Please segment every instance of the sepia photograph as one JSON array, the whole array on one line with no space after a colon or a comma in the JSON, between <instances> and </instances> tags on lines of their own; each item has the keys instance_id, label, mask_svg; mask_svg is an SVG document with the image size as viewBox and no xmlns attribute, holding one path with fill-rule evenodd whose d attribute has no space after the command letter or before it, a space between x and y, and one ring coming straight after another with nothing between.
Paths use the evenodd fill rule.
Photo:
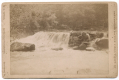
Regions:
<instances>
[{"instance_id":1,"label":"sepia photograph","mask_svg":"<svg viewBox=\"0 0 119 80\"><path fill-rule=\"evenodd\" d=\"M9 62L10 68L10 74L8 74L12 76L19 75L27 75L49 75L53 77L52 75L75 75L79 77L83 75L93 75L94 77L100 75L109 75L110 71L110 61L109 54L110 56L109 45L109 39L110 41L109 34L109 7L108 3L82 3L78 4L70 3L65 3L61 4L59 3L55 3L31 4L22 3L16 4L18 3L14 4L9 4L9 30L10 34L9 35L10 49L9 53L5 53L10 55L10 64ZM4 65L8 63L3 63L3 67ZM8 46L6 41L6 45Z\"/></svg>"}]
</instances>

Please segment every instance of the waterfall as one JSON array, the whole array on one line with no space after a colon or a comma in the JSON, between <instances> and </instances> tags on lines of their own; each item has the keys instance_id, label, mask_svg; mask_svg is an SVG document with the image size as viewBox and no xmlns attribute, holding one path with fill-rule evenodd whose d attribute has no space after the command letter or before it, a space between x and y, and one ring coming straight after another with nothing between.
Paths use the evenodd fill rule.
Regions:
<instances>
[{"instance_id":1,"label":"waterfall","mask_svg":"<svg viewBox=\"0 0 119 80\"><path fill-rule=\"evenodd\" d=\"M37 50L38 49L41 47L46 47L55 48L62 47L62 48L66 47L64 48L68 47L69 37L70 37L70 33L66 32L39 32L31 36L28 36L28 37L17 40L17 42L28 43L36 44L35 45Z\"/></svg>"}]
</instances>

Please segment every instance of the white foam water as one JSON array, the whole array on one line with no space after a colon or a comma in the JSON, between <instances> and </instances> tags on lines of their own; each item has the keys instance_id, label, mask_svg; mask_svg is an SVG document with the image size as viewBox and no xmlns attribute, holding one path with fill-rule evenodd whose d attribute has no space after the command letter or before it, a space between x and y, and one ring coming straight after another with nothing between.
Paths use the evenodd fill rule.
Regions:
<instances>
[{"instance_id":1,"label":"white foam water","mask_svg":"<svg viewBox=\"0 0 119 80\"><path fill-rule=\"evenodd\" d=\"M68 46L70 34L69 32L37 32L37 33L31 36L25 37L27 38L22 38L18 40L15 41L25 43L30 43L35 44L35 46L37 50L43 47L50 48L67 48Z\"/></svg>"}]
</instances>

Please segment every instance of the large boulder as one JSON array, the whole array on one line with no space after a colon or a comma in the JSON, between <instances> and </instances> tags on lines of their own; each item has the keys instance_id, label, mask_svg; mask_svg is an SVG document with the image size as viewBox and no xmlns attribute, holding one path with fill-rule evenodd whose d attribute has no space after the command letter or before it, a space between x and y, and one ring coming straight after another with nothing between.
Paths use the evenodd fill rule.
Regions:
<instances>
[{"instance_id":1,"label":"large boulder","mask_svg":"<svg viewBox=\"0 0 119 80\"><path fill-rule=\"evenodd\" d=\"M10 45L10 50L13 51L30 51L35 50L35 45L33 44L27 43L15 42Z\"/></svg>"},{"instance_id":2,"label":"large boulder","mask_svg":"<svg viewBox=\"0 0 119 80\"><path fill-rule=\"evenodd\" d=\"M108 49L108 39L101 39L97 41L96 42L95 44L101 49Z\"/></svg>"}]
</instances>

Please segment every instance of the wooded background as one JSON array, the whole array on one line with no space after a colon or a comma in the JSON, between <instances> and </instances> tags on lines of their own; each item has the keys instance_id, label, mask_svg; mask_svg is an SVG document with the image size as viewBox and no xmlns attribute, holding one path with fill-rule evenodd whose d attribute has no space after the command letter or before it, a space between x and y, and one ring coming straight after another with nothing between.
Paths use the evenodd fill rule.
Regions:
<instances>
[{"instance_id":1,"label":"wooded background","mask_svg":"<svg viewBox=\"0 0 119 80\"><path fill-rule=\"evenodd\" d=\"M63 30L70 31L80 31L84 30L93 31L107 31L108 29L108 4L11 4L10 7L10 36L13 37L17 37L21 35L21 36L34 34L35 32L42 31L65 31Z\"/></svg>"}]
</instances>

